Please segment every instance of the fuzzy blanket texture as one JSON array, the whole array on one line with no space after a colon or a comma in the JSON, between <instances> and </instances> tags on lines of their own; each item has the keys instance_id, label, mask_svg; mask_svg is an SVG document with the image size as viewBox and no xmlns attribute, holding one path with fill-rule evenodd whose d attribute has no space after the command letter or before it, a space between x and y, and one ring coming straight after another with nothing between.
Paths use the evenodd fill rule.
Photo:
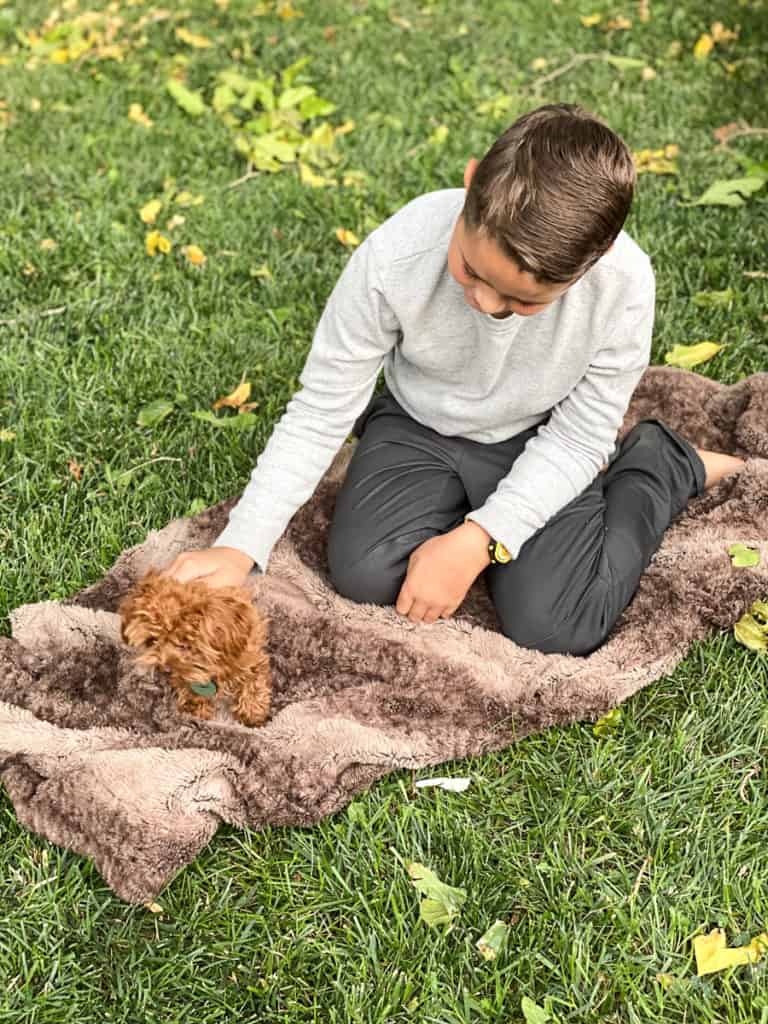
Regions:
<instances>
[{"instance_id":1,"label":"fuzzy blanket texture","mask_svg":"<svg viewBox=\"0 0 768 1024\"><path fill-rule=\"evenodd\" d=\"M257 829L269 825L309 826L346 805L354 795L394 769L417 769L506 747L532 732L579 720L594 721L635 692L674 669L694 642L731 627L756 599L768 598L768 373L755 374L729 387L683 369L649 367L634 394L620 435L642 418L659 417L698 446L746 457L746 467L693 500L665 535L634 597L604 645L588 657L545 654L519 647L501 634L481 578L454 617L428 626L412 624L389 606L359 605L336 594L327 578L325 539L337 492L354 446L345 443L310 499L297 511L275 548L267 573L253 579L254 599L269 618L269 646L273 675L273 706L264 728L240 726L224 708L213 722L178 715L175 694L151 670L139 669L119 637L118 601L148 568L166 566L180 551L207 547L224 527L233 498L192 517L176 519L122 554L104 577L69 599L22 605L11 613L12 638L0 637L0 775L22 825L61 846L90 858L118 897L135 904L150 901L197 855L223 822ZM737 540L759 548L762 562L754 568L734 568L726 548Z\"/></svg>"}]
</instances>

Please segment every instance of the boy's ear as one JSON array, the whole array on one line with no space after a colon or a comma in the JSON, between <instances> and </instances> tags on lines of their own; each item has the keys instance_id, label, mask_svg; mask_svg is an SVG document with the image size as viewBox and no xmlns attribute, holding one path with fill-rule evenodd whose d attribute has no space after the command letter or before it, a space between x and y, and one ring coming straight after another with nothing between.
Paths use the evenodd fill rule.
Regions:
<instances>
[{"instance_id":1,"label":"boy's ear","mask_svg":"<svg viewBox=\"0 0 768 1024\"><path fill-rule=\"evenodd\" d=\"M465 189L468 189L473 176L479 162L476 158L470 158L464 170L464 183Z\"/></svg>"}]
</instances>

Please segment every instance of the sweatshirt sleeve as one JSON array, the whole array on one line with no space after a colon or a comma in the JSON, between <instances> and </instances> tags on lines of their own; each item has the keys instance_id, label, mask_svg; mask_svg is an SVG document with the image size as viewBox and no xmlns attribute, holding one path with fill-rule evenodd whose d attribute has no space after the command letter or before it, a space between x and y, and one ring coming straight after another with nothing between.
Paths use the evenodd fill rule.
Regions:
<instances>
[{"instance_id":1,"label":"sweatshirt sleeve","mask_svg":"<svg viewBox=\"0 0 768 1024\"><path fill-rule=\"evenodd\" d=\"M614 450L618 433L633 393L650 359L656 285L651 274L650 293L645 288L643 299L627 303L617 324L606 330L604 343L595 353L586 372L567 396L552 409L550 417L538 430L483 505L465 516L481 525L493 538L502 542L515 559L524 543L591 483Z\"/></svg>"},{"instance_id":2,"label":"sweatshirt sleeve","mask_svg":"<svg viewBox=\"0 0 768 1024\"><path fill-rule=\"evenodd\" d=\"M372 395L385 357L399 339L399 323L385 297L370 236L353 253L334 287L319 321L299 381L302 386L289 401L257 461L247 485L230 515L228 524L211 546L231 546L248 554L264 573L272 550L294 513L311 495Z\"/></svg>"}]
</instances>

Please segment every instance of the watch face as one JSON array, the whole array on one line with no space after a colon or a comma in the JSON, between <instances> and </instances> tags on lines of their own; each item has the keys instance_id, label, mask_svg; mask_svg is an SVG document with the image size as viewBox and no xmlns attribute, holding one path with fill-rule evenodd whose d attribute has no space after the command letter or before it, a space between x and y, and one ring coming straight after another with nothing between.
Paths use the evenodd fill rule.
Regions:
<instances>
[{"instance_id":1,"label":"watch face","mask_svg":"<svg viewBox=\"0 0 768 1024\"><path fill-rule=\"evenodd\" d=\"M494 550L494 556L497 561L502 564L511 561L511 556L508 550L501 542L496 542Z\"/></svg>"}]
</instances>

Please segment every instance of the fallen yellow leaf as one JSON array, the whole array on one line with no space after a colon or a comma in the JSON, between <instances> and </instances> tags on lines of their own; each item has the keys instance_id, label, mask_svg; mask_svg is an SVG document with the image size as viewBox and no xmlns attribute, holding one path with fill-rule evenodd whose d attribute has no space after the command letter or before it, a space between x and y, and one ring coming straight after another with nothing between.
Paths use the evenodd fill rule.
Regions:
<instances>
[{"instance_id":1,"label":"fallen yellow leaf","mask_svg":"<svg viewBox=\"0 0 768 1024\"><path fill-rule=\"evenodd\" d=\"M302 184L312 187L336 186L336 179L324 177L316 174L306 163L299 161L300 177Z\"/></svg>"},{"instance_id":2,"label":"fallen yellow leaf","mask_svg":"<svg viewBox=\"0 0 768 1024\"><path fill-rule=\"evenodd\" d=\"M765 952L765 948L768 944L768 933L762 933L745 946L726 948L726 937L723 929L715 928L708 934L694 937L693 942L697 968L697 975L700 976L722 970L737 965L757 962Z\"/></svg>"},{"instance_id":3,"label":"fallen yellow leaf","mask_svg":"<svg viewBox=\"0 0 768 1024\"><path fill-rule=\"evenodd\" d=\"M656 149L644 149L633 152L633 159L638 174L649 172L657 174L678 174L678 169L674 160L679 154L679 147L675 144L668 144L662 148Z\"/></svg>"},{"instance_id":4,"label":"fallen yellow leaf","mask_svg":"<svg viewBox=\"0 0 768 1024\"><path fill-rule=\"evenodd\" d=\"M738 38L738 33L725 28L722 22L716 22L711 25L710 30L712 38L715 43L727 42L735 40Z\"/></svg>"},{"instance_id":5,"label":"fallen yellow leaf","mask_svg":"<svg viewBox=\"0 0 768 1024\"><path fill-rule=\"evenodd\" d=\"M545 69L548 65L548 60L542 57L534 59L529 65L532 71L540 71Z\"/></svg>"},{"instance_id":6,"label":"fallen yellow leaf","mask_svg":"<svg viewBox=\"0 0 768 1024\"><path fill-rule=\"evenodd\" d=\"M40 243L40 249L46 251L53 251L58 247L58 243L54 240L50 238L45 238Z\"/></svg>"},{"instance_id":7,"label":"fallen yellow leaf","mask_svg":"<svg viewBox=\"0 0 768 1024\"><path fill-rule=\"evenodd\" d=\"M654 80L657 76L657 72L651 66L647 66L642 69L641 74L642 80L647 81Z\"/></svg>"},{"instance_id":8,"label":"fallen yellow leaf","mask_svg":"<svg viewBox=\"0 0 768 1024\"><path fill-rule=\"evenodd\" d=\"M243 379L236 389L230 394L220 398L215 401L211 407L214 412L223 407L238 408L244 404L250 396L251 390L251 383Z\"/></svg>"},{"instance_id":9,"label":"fallen yellow leaf","mask_svg":"<svg viewBox=\"0 0 768 1024\"><path fill-rule=\"evenodd\" d=\"M581 24L585 27L592 27L600 23L602 19L602 15L598 13L596 13L586 16L581 16L580 19Z\"/></svg>"},{"instance_id":10,"label":"fallen yellow leaf","mask_svg":"<svg viewBox=\"0 0 768 1024\"><path fill-rule=\"evenodd\" d=\"M141 125L146 128L151 128L154 123L149 116L145 113L141 104L137 103L132 103L129 108L128 118L133 122Z\"/></svg>"},{"instance_id":11,"label":"fallen yellow leaf","mask_svg":"<svg viewBox=\"0 0 768 1024\"><path fill-rule=\"evenodd\" d=\"M146 224L154 224L158 214L162 206L162 201L155 199L148 201L140 210L139 214L142 221Z\"/></svg>"},{"instance_id":12,"label":"fallen yellow leaf","mask_svg":"<svg viewBox=\"0 0 768 1024\"><path fill-rule=\"evenodd\" d=\"M689 346L679 344L665 354L665 363L671 365L687 369L691 369L695 366L709 360L725 346L708 341L704 341L695 345Z\"/></svg>"},{"instance_id":13,"label":"fallen yellow leaf","mask_svg":"<svg viewBox=\"0 0 768 1024\"><path fill-rule=\"evenodd\" d=\"M335 233L338 240L346 247L354 247L360 244L360 241L354 233L350 230L342 228L337 228Z\"/></svg>"},{"instance_id":14,"label":"fallen yellow leaf","mask_svg":"<svg viewBox=\"0 0 768 1024\"><path fill-rule=\"evenodd\" d=\"M283 0L278 4L276 13L281 19L286 20L294 18L303 17L303 12L294 8L292 5L291 0Z\"/></svg>"},{"instance_id":15,"label":"fallen yellow leaf","mask_svg":"<svg viewBox=\"0 0 768 1024\"><path fill-rule=\"evenodd\" d=\"M192 265L197 266L201 266L206 262L206 258L201 248L193 244L182 246L181 252Z\"/></svg>"},{"instance_id":16,"label":"fallen yellow leaf","mask_svg":"<svg viewBox=\"0 0 768 1024\"><path fill-rule=\"evenodd\" d=\"M149 256L154 256L158 251L163 254L168 254L172 247L172 243L170 239L163 235L158 230L154 230L146 235L145 242L146 251Z\"/></svg>"},{"instance_id":17,"label":"fallen yellow leaf","mask_svg":"<svg viewBox=\"0 0 768 1024\"><path fill-rule=\"evenodd\" d=\"M626 30L632 27L632 20L620 15L615 18L609 20L600 26L604 31L617 30Z\"/></svg>"},{"instance_id":18,"label":"fallen yellow leaf","mask_svg":"<svg viewBox=\"0 0 768 1024\"><path fill-rule=\"evenodd\" d=\"M166 230L171 231L175 228L184 224L186 220L185 216L175 214L166 222Z\"/></svg>"},{"instance_id":19,"label":"fallen yellow leaf","mask_svg":"<svg viewBox=\"0 0 768 1024\"><path fill-rule=\"evenodd\" d=\"M257 267L250 269L250 275L259 278L264 278L269 280L273 280L273 275L268 265L265 263Z\"/></svg>"},{"instance_id":20,"label":"fallen yellow leaf","mask_svg":"<svg viewBox=\"0 0 768 1024\"><path fill-rule=\"evenodd\" d=\"M355 126L355 120L347 120L341 125L335 128L334 129L334 135L341 135L346 134L354 130Z\"/></svg>"},{"instance_id":21,"label":"fallen yellow leaf","mask_svg":"<svg viewBox=\"0 0 768 1024\"><path fill-rule=\"evenodd\" d=\"M358 170L350 170L343 175L343 185L347 187L363 188L368 176L365 172Z\"/></svg>"},{"instance_id":22,"label":"fallen yellow leaf","mask_svg":"<svg viewBox=\"0 0 768 1024\"><path fill-rule=\"evenodd\" d=\"M710 34L705 33L700 36L693 49L693 55L695 59L702 60L706 58L712 50L714 46L714 40Z\"/></svg>"},{"instance_id":23,"label":"fallen yellow leaf","mask_svg":"<svg viewBox=\"0 0 768 1024\"><path fill-rule=\"evenodd\" d=\"M182 207L187 206L194 206L201 205L204 201L204 195L195 195L188 191L181 191L175 197L174 202Z\"/></svg>"},{"instance_id":24,"label":"fallen yellow leaf","mask_svg":"<svg viewBox=\"0 0 768 1024\"><path fill-rule=\"evenodd\" d=\"M180 40L195 48L208 48L214 44L206 37L194 33L183 27L178 27L175 31L176 37Z\"/></svg>"}]
</instances>

